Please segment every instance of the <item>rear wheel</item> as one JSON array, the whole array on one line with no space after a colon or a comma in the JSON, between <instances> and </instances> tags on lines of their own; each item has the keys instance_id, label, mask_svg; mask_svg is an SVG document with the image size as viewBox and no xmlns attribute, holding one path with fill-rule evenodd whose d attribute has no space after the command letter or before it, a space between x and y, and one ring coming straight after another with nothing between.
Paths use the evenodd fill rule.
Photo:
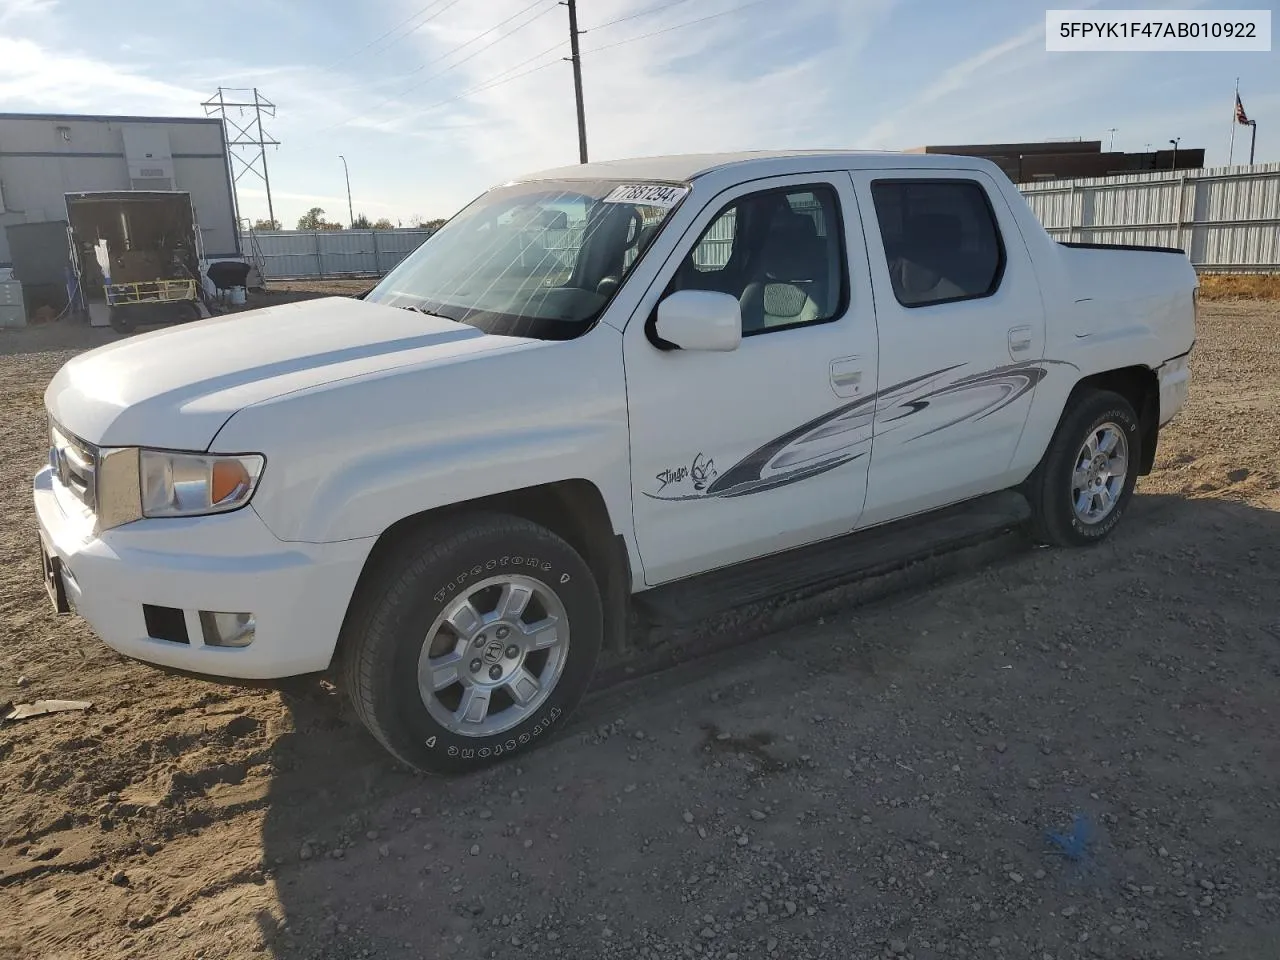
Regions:
<instances>
[{"instance_id":1,"label":"rear wheel","mask_svg":"<svg viewBox=\"0 0 1280 960\"><path fill-rule=\"evenodd\" d=\"M372 734L401 761L433 774L461 772L533 747L559 728L584 694L598 659L603 627L602 606L595 580L582 557L557 534L521 518L493 514L467 518L405 542L377 560L351 607L342 637L344 686L357 712Z\"/></svg>"},{"instance_id":2,"label":"rear wheel","mask_svg":"<svg viewBox=\"0 0 1280 960\"><path fill-rule=\"evenodd\" d=\"M1141 457L1141 431L1132 405L1123 397L1111 391L1095 390L1079 397L1062 420L1042 462L1028 482L1026 491L1032 510L1032 532L1041 542L1066 546L1083 545L1100 541L1117 526L1132 496Z\"/></svg>"}]
</instances>

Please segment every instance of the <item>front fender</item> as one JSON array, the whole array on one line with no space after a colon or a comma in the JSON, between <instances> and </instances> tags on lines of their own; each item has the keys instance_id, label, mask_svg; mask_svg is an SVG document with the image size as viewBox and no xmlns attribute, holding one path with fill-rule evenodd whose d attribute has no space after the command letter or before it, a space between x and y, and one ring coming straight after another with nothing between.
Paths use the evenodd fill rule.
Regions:
<instances>
[{"instance_id":1,"label":"front fender","mask_svg":"<svg viewBox=\"0 0 1280 960\"><path fill-rule=\"evenodd\" d=\"M437 442L430 442L374 451L348 462L322 479L306 509L287 518L280 513L262 518L282 539L328 542L378 535L399 520L429 510L533 486L574 479L587 479L602 491L611 519L630 515L609 491L626 491L624 473L617 475L619 462L625 467L625 433L620 437L616 427L606 423L576 423L533 429L500 429ZM285 529L278 531L273 523L284 523Z\"/></svg>"},{"instance_id":2,"label":"front fender","mask_svg":"<svg viewBox=\"0 0 1280 960\"><path fill-rule=\"evenodd\" d=\"M263 452L268 460L252 505L272 532L283 541L330 542L379 535L397 521L424 511L542 484L573 479L588 480L599 489L615 525L623 526L631 516L625 388L619 334L603 325L575 340L534 344L527 349L479 356L422 369L401 369L270 400L235 413L214 441L216 452Z\"/></svg>"}]
</instances>

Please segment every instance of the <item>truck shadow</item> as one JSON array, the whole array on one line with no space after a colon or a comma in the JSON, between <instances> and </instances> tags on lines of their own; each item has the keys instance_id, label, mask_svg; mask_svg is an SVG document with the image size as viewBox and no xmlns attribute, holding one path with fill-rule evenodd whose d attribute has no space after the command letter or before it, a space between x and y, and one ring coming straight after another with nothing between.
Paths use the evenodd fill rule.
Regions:
<instances>
[{"instance_id":1,"label":"truck shadow","mask_svg":"<svg viewBox=\"0 0 1280 960\"><path fill-rule=\"evenodd\" d=\"M610 924L627 927L626 912L660 925L678 918L655 916L667 899L652 887L655 877L677 878L691 867L680 846L660 845L643 857L619 837L680 832L679 810L754 788L737 781L732 759L787 745L747 724L787 714L787 684L832 650L832 629L816 618L850 620L849 599L837 593L737 630L752 639L646 677L594 692L556 739L537 751L459 779L435 780L398 767L359 725L332 687L308 681L285 691L293 730L277 740L262 845L278 903L257 916L270 955L278 958L361 957L508 956L541 912L555 912L562 930L594 928L602 900L615 904ZM1224 610L1268 571L1280 570L1280 513L1234 502L1142 494L1111 541L1078 554L1026 547L978 569L964 560L935 568L932 585L904 580L905 592L880 597L857 613L893 625L891 633L835 647L847 661L838 667L851 705L870 727L885 708L870 693L888 682L866 664L891 662L893 679L910 697L916 676L949 657L956 660L955 683L918 691L923 715L963 715L987 694L982 672L968 673L973 658L991 655L990 649L922 631L938 583L959 577L974 588L948 592L949 613L959 618L1007 617L1026 646L1058 649L1061 623L1026 616L1027 605L1044 608L1051 593L1067 603L1085 583L1063 574L1064 564L1118 572L1089 580L1089 603L1099 607L1146 606L1170 663L1192 663L1205 655L1200 643L1161 626L1173 613L1218 624L1216 661L1245 678L1280 647L1280 618L1260 608ZM639 824L647 808L616 807L605 801L655 777L670 784L662 822ZM1153 636L1107 636L1097 662L1129 664L1126 675L1144 667ZM1059 750L1114 751L1064 706L1064 716L1036 718L1039 724L1061 722ZM736 676L759 680L781 672L776 702L719 700L713 693ZM1158 676L1146 704L1152 729L1182 724L1186 714ZM599 931L539 945L561 956L600 956ZM679 720L691 733L655 749L621 729L664 729ZM1124 713L1129 705L1108 678L1093 713ZM838 935L844 930L836 913L860 912L853 888L847 908L809 920ZM795 791L791 756L767 757L787 772L774 791ZM807 840L839 846L844 842L813 827ZM912 916L909 889L893 897L902 916ZM1178 782L1188 790L1214 792L1194 775ZM689 906L678 922L697 925L704 910ZM735 729L734 737L707 732L707 721ZM991 838L958 835L954 842L981 846ZM1158 806L1160 797L1138 794L1131 803ZM1023 775L1005 802L1017 806ZM1176 593L1178 611L1159 607ZM1143 789L1169 788L1156 776ZM632 865L628 872L609 866L620 859ZM1229 637L1251 637L1231 648ZM1039 681L1064 683L1056 673Z\"/></svg>"}]
</instances>

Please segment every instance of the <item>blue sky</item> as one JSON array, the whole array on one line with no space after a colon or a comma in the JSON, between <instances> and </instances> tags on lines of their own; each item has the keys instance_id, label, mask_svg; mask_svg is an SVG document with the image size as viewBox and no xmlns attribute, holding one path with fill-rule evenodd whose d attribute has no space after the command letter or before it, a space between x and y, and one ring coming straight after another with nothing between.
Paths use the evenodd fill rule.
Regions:
<instances>
[{"instance_id":1,"label":"blue sky","mask_svg":"<svg viewBox=\"0 0 1280 960\"><path fill-rule=\"evenodd\" d=\"M1044 2L989 0L579 0L589 144L592 159L675 152L790 147L903 148L923 144L1066 138L1115 139L1115 149L1139 150L1179 136L1186 147L1204 146L1210 166L1226 163L1235 78L1248 114L1258 120L1257 160L1280 160L1280 53L1047 53L1044 49ZM289 227L305 209L319 204L331 219L347 219L340 153L349 161L356 212L394 219L448 216L482 189L524 172L576 161L577 147L564 7L551 0L264 0L111 0L0 0L0 101L8 111L196 115L217 86L257 87L279 107L267 130L282 142L268 156L277 216ZM1051 5L1138 8L1274 7L1274 0L1228 3L1057 2ZM240 180L241 215L266 216L261 183ZM1248 128L1238 127L1235 159L1247 159Z\"/></svg>"}]
</instances>

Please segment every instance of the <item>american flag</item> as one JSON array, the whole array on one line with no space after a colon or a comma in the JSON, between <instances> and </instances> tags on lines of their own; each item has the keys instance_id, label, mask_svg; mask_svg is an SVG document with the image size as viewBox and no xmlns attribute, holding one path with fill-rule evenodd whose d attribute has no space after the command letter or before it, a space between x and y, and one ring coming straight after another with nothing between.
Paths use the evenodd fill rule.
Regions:
<instances>
[{"instance_id":1,"label":"american flag","mask_svg":"<svg viewBox=\"0 0 1280 960\"><path fill-rule=\"evenodd\" d=\"M1237 92L1235 99L1235 120L1237 124L1247 125L1251 123L1246 114L1239 96Z\"/></svg>"}]
</instances>

